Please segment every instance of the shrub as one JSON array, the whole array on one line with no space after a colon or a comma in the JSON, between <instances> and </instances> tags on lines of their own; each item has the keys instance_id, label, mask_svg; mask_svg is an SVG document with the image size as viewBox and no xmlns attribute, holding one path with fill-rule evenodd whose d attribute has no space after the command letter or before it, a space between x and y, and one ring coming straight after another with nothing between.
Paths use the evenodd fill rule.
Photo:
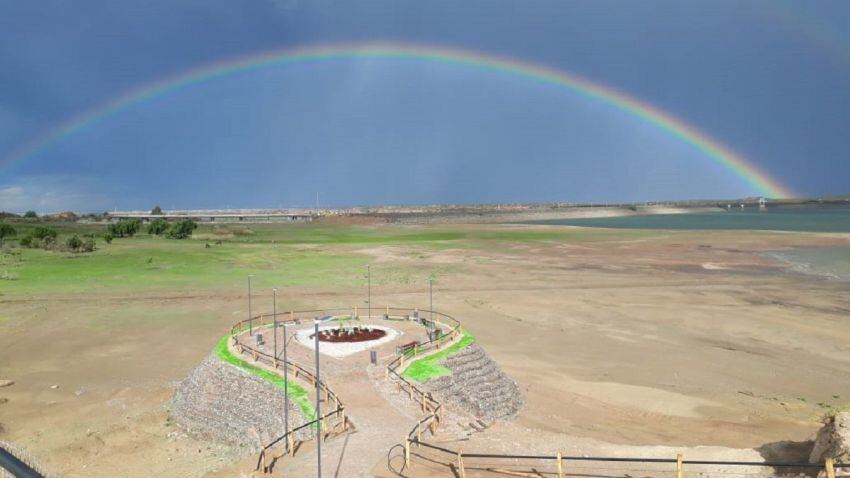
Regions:
<instances>
[{"instance_id":1,"label":"shrub","mask_svg":"<svg viewBox=\"0 0 850 478\"><path fill-rule=\"evenodd\" d=\"M108 231L113 237L131 237L141 228L141 220L135 218L133 219L120 219L118 222L109 224Z\"/></svg>"},{"instance_id":2,"label":"shrub","mask_svg":"<svg viewBox=\"0 0 850 478\"><path fill-rule=\"evenodd\" d=\"M11 237L16 235L16 231L13 226L8 224L4 224L0 223L0 241L7 237Z\"/></svg>"},{"instance_id":3,"label":"shrub","mask_svg":"<svg viewBox=\"0 0 850 478\"><path fill-rule=\"evenodd\" d=\"M76 252L80 249L82 245L82 240L76 235L74 235L66 240L66 245L71 251Z\"/></svg>"},{"instance_id":4,"label":"shrub","mask_svg":"<svg viewBox=\"0 0 850 478\"><path fill-rule=\"evenodd\" d=\"M169 226L166 220L158 218L152 221L148 226L147 231L149 234L158 235L162 235L168 230Z\"/></svg>"},{"instance_id":5,"label":"shrub","mask_svg":"<svg viewBox=\"0 0 850 478\"><path fill-rule=\"evenodd\" d=\"M162 215L163 213L163 212L159 205L157 205L152 209L150 214L153 215Z\"/></svg>"},{"instance_id":6,"label":"shrub","mask_svg":"<svg viewBox=\"0 0 850 478\"><path fill-rule=\"evenodd\" d=\"M112 244L111 243L113 239L114 238L112 234L107 232L107 233L103 235L103 237L104 241L108 244Z\"/></svg>"},{"instance_id":7,"label":"shrub","mask_svg":"<svg viewBox=\"0 0 850 478\"><path fill-rule=\"evenodd\" d=\"M26 211L24 215L25 218L37 218L38 216L36 212L32 210L28 210L30 211Z\"/></svg>"},{"instance_id":8,"label":"shrub","mask_svg":"<svg viewBox=\"0 0 850 478\"><path fill-rule=\"evenodd\" d=\"M175 239L183 239L187 238L191 236L193 231L197 228L197 224L193 221L189 219L187 219L172 224L168 232L168 237Z\"/></svg>"},{"instance_id":9,"label":"shrub","mask_svg":"<svg viewBox=\"0 0 850 478\"><path fill-rule=\"evenodd\" d=\"M57 230L40 226L33 229L32 236L37 239L43 240L48 239L55 239L57 236Z\"/></svg>"},{"instance_id":10,"label":"shrub","mask_svg":"<svg viewBox=\"0 0 850 478\"><path fill-rule=\"evenodd\" d=\"M92 252L96 249L96 245L95 240L93 235L87 235L83 237L81 248L82 252Z\"/></svg>"},{"instance_id":11,"label":"shrub","mask_svg":"<svg viewBox=\"0 0 850 478\"><path fill-rule=\"evenodd\" d=\"M29 235L22 237L19 242L20 246L25 247L33 247L33 239L32 235Z\"/></svg>"}]
</instances>

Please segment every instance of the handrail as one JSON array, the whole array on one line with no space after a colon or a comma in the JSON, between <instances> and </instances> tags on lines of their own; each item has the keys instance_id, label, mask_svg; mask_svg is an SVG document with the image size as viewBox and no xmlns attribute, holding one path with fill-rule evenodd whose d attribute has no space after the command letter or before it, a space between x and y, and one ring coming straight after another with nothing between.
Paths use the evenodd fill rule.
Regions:
<instances>
[{"instance_id":1,"label":"handrail","mask_svg":"<svg viewBox=\"0 0 850 478\"><path fill-rule=\"evenodd\" d=\"M704 460L687 460L680 455L676 458L615 457L594 456L544 455L502 454L478 453L470 453L439 446L416 439L412 439L410 443L426 447L454 457L469 458L519 460L543 460L568 461L605 462L654 463L692 465L732 466L766 467L773 468L804 468L809 469L838 468L850 468L850 463L836 463L829 459L822 463L796 462L771 462Z\"/></svg>"},{"instance_id":2,"label":"handrail","mask_svg":"<svg viewBox=\"0 0 850 478\"><path fill-rule=\"evenodd\" d=\"M404 367L403 362L408 352L404 352L386 365L386 379L392 377L398 381L400 389L407 387L409 398L413 399L413 395L417 394L417 401L421 402L422 410L426 415L418 421L405 438L404 450L405 466L410 467L410 443L421 443L421 436L424 424L434 434L441 421L442 404L433 398L430 393L424 391L414 384L403 377L397 370ZM460 322L446 314L429 310L423 310L422 312L428 313L430 317L429 321L433 324L440 324L448 327L449 331L420 344L414 346L412 358L423 352L437 350L448 342L447 338L452 339L461 334ZM453 322L451 326L433 318L434 314Z\"/></svg>"},{"instance_id":3,"label":"handrail","mask_svg":"<svg viewBox=\"0 0 850 478\"><path fill-rule=\"evenodd\" d=\"M290 430L266 445L261 449L256 469L263 468L264 472L269 470L265 463L266 455L271 448L286 440L288 451L292 445L292 438L297 431L304 429L333 416L341 416L344 429L347 429L348 421L344 414L344 406L339 397L327 383L308 369L290 360L284 360L254 347L238 338L244 331L272 325L276 322L280 324L297 324L303 319L308 320L317 316L351 312L350 317L358 316L357 308L350 308L319 309L302 311L287 311L258 314L238 322L231 327L231 335L233 346L239 349L240 354L248 353L257 361L270 364L276 371L279 365L293 369L296 379L299 373L326 393L326 400L334 400L336 408L324 415ZM388 319L394 317L417 316L421 313L428 313L430 318L425 321L447 327L450 331L417 346L428 350L438 348L448 336L455 337L460 331L460 322L448 315L435 311L393 307L386 306L383 316ZM439 422L439 413L442 407L436 400L396 373L400 357L390 363L397 365L389 371L422 397L423 411L431 411L430 415L420 420L407 437L420 437L421 426L430 421ZM434 319L435 314L443 320Z\"/></svg>"},{"instance_id":4,"label":"handrail","mask_svg":"<svg viewBox=\"0 0 850 478\"><path fill-rule=\"evenodd\" d=\"M262 468L264 472L269 472L269 467L265 465L266 456L270 449L284 441L287 446L287 452L292 452L294 433L307 428L312 428L332 417L342 418L343 430L348 428L349 423L344 413L345 408L337 393L324 381L310 370L290 360L285 360L251 346L240 339L239 335L250 327L245 327L246 323L252 326L254 321L260 321L258 328L273 325L273 321L267 324L263 320L275 314L259 314L253 317L239 321L231 327L231 338L233 342L233 346L239 349L240 354L248 353L257 361L265 363L273 367L276 371L280 365L293 371L295 378L300 374L325 393L325 401L333 400L336 404L334 409L297 427L287 430L280 436L264 446L260 451L256 468L258 470ZM325 313L332 311L348 309L326 309L314 311L300 311L299 314L320 312ZM297 320L279 320L278 323L295 323ZM293 318L295 312L288 312ZM321 441L321 436L315 437ZM331 427L336 428L336 424Z\"/></svg>"}]
</instances>

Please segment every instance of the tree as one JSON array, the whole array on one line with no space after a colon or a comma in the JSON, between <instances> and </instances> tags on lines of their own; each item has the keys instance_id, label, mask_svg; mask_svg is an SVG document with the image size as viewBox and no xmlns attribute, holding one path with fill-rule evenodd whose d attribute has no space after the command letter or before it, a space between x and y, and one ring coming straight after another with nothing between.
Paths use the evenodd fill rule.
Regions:
<instances>
[{"instance_id":1,"label":"tree","mask_svg":"<svg viewBox=\"0 0 850 478\"><path fill-rule=\"evenodd\" d=\"M114 238L112 234L107 232L103 237L104 241L108 244L112 244L111 243L113 239Z\"/></svg>"},{"instance_id":2,"label":"tree","mask_svg":"<svg viewBox=\"0 0 850 478\"><path fill-rule=\"evenodd\" d=\"M37 239L43 240L48 239L55 239L57 236L57 230L40 226L35 228L32 232L32 236Z\"/></svg>"},{"instance_id":3,"label":"tree","mask_svg":"<svg viewBox=\"0 0 850 478\"><path fill-rule=\"evenodd\" d=\"M168 232L168 237L175 239L183 239L187 238L191 236L193 231L197 228L197 224L193 221L189 219L187 219L172 224Z\"/></svg>"},{"instance_id":4,"label":"tree","mask_svg":"<svg viewBox=\"0 0 850 478\"><path fill-rule=\"evenodd\" d=\"M141 220L135 218L133 219L120 219L118 222L109 224L108 231L113 237L131 237L141 228Z\"/></svg>"},{"instance_id":5,"label":"tree","mask_svg":"<svg viewBox=\"0 0 850 478\"><path fill-rule=\"evenodd\" d=\"M0 223L0 241L7 237L11 237L16 235L16 231L13 226L8 224Z\"/></svg>"},{"instance_id":6,"label":"tree","mask_svg":"<svg viewBox=\"0 0 850 478\"><path fill-rule=\"evenodd\" d=\"M150 215L162 215L163 213L163 212L159 205L156 205L151 211Z\"/></svg>"},{"instance_id":7,"label":"tree","mask_svg":"<svg viewBox=\"0 0 850 478\"><path fill-rule=\"evenodd\" d=\"M152 221L148 226L147 230L148 234L161 235L165 233L168 230L169 226L167 221L161 218L157 218Z\"/></svg>"},{"instance_id":8,"label":"tree","mask_svg":"<svg viewBox=\"0 0 850 478\"><path fill-rule=\"evenodd\" d=\"M28 210L30 211L26 211L24 215L25 218L37 218L38 216L36 212L32 210Z\"/></svg>"}]
</instances>

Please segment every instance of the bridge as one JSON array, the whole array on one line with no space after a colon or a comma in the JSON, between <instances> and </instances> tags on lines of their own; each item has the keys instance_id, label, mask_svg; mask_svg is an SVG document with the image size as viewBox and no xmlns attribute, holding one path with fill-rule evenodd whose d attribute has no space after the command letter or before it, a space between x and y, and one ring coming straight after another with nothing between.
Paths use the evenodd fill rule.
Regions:
<instances>
[{"instance_id":1,"label":"bridge","mask_svg":"<svg viewBox=\"0 0 850 478\"><path fill-rule=\"evenodd\" d=\"M199 211L171 211L160 214L153 214L146 212L110 212L104 217L111 222L123 219L139 219L146 223L155 219L176 220L191 219L198 222L251 223L282 222L311 222L316 215L310 212L269 212L247 211L243 212L237 211Z\"/></svg>"}]
</instances>

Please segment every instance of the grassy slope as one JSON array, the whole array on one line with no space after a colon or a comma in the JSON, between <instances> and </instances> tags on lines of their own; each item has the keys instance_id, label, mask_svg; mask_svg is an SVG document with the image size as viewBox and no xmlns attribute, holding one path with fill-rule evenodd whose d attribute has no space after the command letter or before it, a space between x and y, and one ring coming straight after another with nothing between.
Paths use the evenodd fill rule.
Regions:
<instances>
[{"instance_id":1,"label":"grassy slope","mask_svg":"<svg viewBox=\"0 0 850 478\"><path fill-rule=\"evenodd\" d=\"M246 371L271 383L277 387L283 390L285 382L284 379L277 374L259 367L253 365L232 354L228 347L229 334L221 339L215 349L216 355L223 361L236 366ZM290 397L298 406L304 416L309 420L315 419L316 413L307 391L299 385L289 381L288 386L288 393Z\"/></svg>"},{"instance_id":2,"label":"grassy slope","mask_svg":"<svg viewBox=\"0 0 850 478\"><path fill-rule=\"evenodd\" d=\"M412 362L408 367L403 374L404 378L412 379L421 383L431 379L443 376L452 375L450 370L438 364L438 362L460 351L474 342L474 337L466 331L462 329L463 337L457 343L441 351L434 354Z\"/></svg>"}]
</instances>

